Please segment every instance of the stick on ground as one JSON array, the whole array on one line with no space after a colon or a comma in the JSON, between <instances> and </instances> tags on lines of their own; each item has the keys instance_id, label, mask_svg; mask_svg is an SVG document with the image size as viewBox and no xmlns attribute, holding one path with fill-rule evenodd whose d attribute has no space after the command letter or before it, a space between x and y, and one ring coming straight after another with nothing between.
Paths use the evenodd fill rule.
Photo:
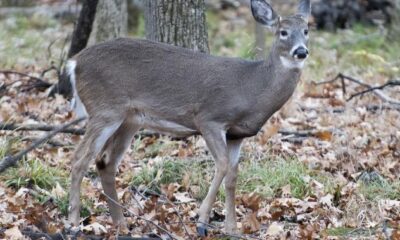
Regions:
<instances>
[{"instance_id":1,"label":"stick on ground","mask_svg":"<svg viewBox=\"0 0 400 240\"><path fill-rule=\"evenodd\" d=\"M16 155L12 156L7 156L1 160L0 165L0 173L4 171L8 168L15 165L20 159L28 153L42 144L53 137L60 132L72 126L77 124L85 119L86 118L80 118L61 126L53 130L45 136L39 139L32 144L32 145L25 149L17 153Z\"/></svg>"},{"instance_id":2,"label":"stick on ground","mask_svg":"<svg viewBox=\"0 0 400 240\"><path fill-rule=\"evenodd\" d=\"M358 93L356 93L350 96L351 97L346 100L348 101L352 100L354 97L361 96L369 92L371 92L384 102L392 105L396 105L396 106L400 105L400 101L395 99L391 98L383 93L381 90L389 86L398 86L400 85L400 81L398 80L392 80L380 86L374 87L368 84L361 80L339 73L334 79L326 81L315 83L313 84L318 85L327 84L332 83L338 80L342 81L341 82L343 94L346 94L346 88L344 80L347 80L367 88L367 89Z\"/></svg>"}]
</instances>

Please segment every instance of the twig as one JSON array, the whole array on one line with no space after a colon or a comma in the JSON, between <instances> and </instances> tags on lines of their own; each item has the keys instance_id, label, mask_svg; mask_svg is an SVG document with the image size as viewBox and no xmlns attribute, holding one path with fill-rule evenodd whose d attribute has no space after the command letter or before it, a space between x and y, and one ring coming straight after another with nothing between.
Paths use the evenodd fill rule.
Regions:
<instances>
[{"instance_id":1,"label":"twig","mask_svg":"<svg viewBox=\"0 0 400 240\"><path fill-rule=\"evenodd\" d=\"M391 80L380 86L373 87L369 87L369 88L365 90L351 95L347 100L348 101L349 101L356 97L361 96L367 93L372 92L376 90L382 90L387 87L390 86L400 86L400 81L398 80Z\"/></svg>"},{"instance_id":2,"label":"twig","mask_svg":"<svg viewBox=\"0 0 400 240\"><path fill-rule=\"evenodd\" d=\"M367 90L355 94L350 97L350 98L346 100L349 101L355 97L358 96L362 95L368 92L372 92L373 93L380 99L384 102L395 105L400 105L400 101L391 98L386 95L381 91L380 90L388 86L391 86L400 85L400 81L399 80L395 80L389 81L385 84L381 86L375 87L373 87L370 85L361 80L339 73L334 79L317 83L314 82L315 85L320 85L325 84L332 83L340 79L341 81L342 89L344 96L346 93L345 83L344 80L347 80L354 83L355 83L367 88Z\"/></svg>"},{"instance_id":3,"label":"twig","mask_svg":"<svg viewBox=\"0 0 400 240\"><path fill-rule=\"evenodd\" d=\"M173 203L172 203L163 193L162 198L164 198L166 202L170 204L173 208L175 212L179 219L180 224L184 226L183 227L187 236L190 238L188 239L193 239L188 230L186 224L185 224L181 215L177 209L175 204Z\"/></svg>"},{"instance_id":4,"label":"twig","mask_svg":"<svg viewBox=\"0 0 400 240\"><path fill-rule=\"evenodd\" d=\"M86 118L80 118L71 122L59 127L55 129L45 136L36 141L29 147L28 148L21 151L15 155L13 156L8 156L4 157L0 163L0 173L7 169L8 168L15 165L21 158L31 151L39 146L53 137L61 131L68 128L73 125L75 125L84 120Z\"/></svg>"},{"instance_id":5,"label":"twig","mask_svg":"<svg viewBox=\"0 0 400 240\"><path fill-rule=\"evenodd\" d=\"M11 70L0 70L0 73L5 75L12 74L19 75L23 77L27 77L28 78L39 82L43 82L48 83L42 79L38 77L32 76L28 74L23 73Z\"/></svg>"},{"instance_id":6,"label":"twig","mask_svg":"<svg viewBox=\"0 0 400 240\"><path fill-rule=\"evenodd\" d=\"M58 128L59 126L50 125L38 124L26 124L2 123L0 121L0 132L1 130L8 131L52 131ZM83 128L65 128L58 132L60 133L64 133L78 135L84 135L85 133L85 129ZM140 131L134 136L137 138L142 137L140 138L149 137L154 137L159 138L164 135L156 132L144 131ZM186 140L186 138L172 137L171 140Z\"/></svg>"},{"instance_id":7,"label":"twig","mask_svg":"<svg viewBox=\"0 0 400 240\"><path fill-rule=\"evenodd\" d=\"M52 131L58 128L60 127L58 126L47 125L41 124L28 124L24 125L14 124L0 123L0 130L19 131ZM81 128L64 128L57 133L67 133L77 135L83 135L85 132L85 130Z\"/></svg>"},{"instance_id":8,"label":"twig","mask_svg":"<svg viewBox=\"0 0 400 240\"><path fill-rule=\"evenodd\" d=\"M166 203L171 204L179 219L179 222L172 222L169 224L173 224L178 223L183 224L183 225L188 236L189 236L191 240L192 238L187 229L186 228L186 224L193 224L200 223L205 225L210 228L215 229L219 229L220 231L220 228L214 225L207 223L203 222L189 221L183 221L182 217L181 216L178 212L176 208L176 204L171 201L163 194L158 194L151 190L148 189L143 192L165 199L164 200L164 204ZM229 237L239 239L250 239L248 238L254 239L258 239L260 238L256 238L247 236L233 234L223 233L219 234L220 236L225 237ZM147 197L143 195L143 193L134 187L132 188L133 192L136 192L144 198L147 199Z\"/></svg>"},{"instance_id":9,"label":"twig","mask_svg":"<svg viewBox=\"0 0 400 240\"><path fill-rule=\"evenodd\" d=\"M32 80L36 81L36 83L32 84L32 86L26 88L24 91L28 91L34 88L47 88L53 85L49 83L41 78L29 75L30 74L27 74L15 71L9 70L0 70L0 73L5 75L12 74L18 75L24 77L26 77ZM7 87L21 80L18 80L3 86L3 88Z\"/></svg>"},{"instance_id":10,"label":"twig","mask_svg":"<svg viewBox=\"0 0 400 240\"><path fill-rule=\"evenodd\" d=\"M177 238L173 236L173 234L169 232L169 231L162 227L152 221L138 215L116 201L105 193L103 191L102 194L115 204L129 212L131 214L139 219L146 221L148 223L149 223L154 226L161 231L167 234L170 238L174 239L178 239Z\"/></svg>"},{"instance_id":11,"label":"twig","mask_svg":"<svg viewBox=\"0 0 400 240\"><path fill-rule=\"evenodd\" d=\"M27 77L33 80L40 81L44 81L43 79L33 76L23 73L11 70L0 70L0 73L5 75L12 74L19 75L25 77Z\"/></svg>"},{"instance_id":12,"label":"twig","mask_svg":"<svg viewBox=\"0 0 400 240\"><path fill-rule=\"evenodd\" d=\"M72 144L68 143L59 142L55 140L49 140L45 143L51 146L52 147L60 147L73 146ZM20 140L22 141L29 142L37 141L38 139L39 138L31 137L24 137Z\"/></svg>"},{"instance_id":13,"label":"twig","mask_svg":"<svg viewBox=\"0 0 400 240\"><path fill-rule=\"evenodd\" d=\"M40 232L36 232L30 229L25 229L21 231L23 235L28 236L30 239L35 240L43 239L44 238L50 240L58 240L69 239L67 235L69 234L65 234L58 233L54 234L49 234ZM121 236L117 236L119 237L115 239L122 240L158 240L161 238L147 237L139 237ZM105 239L105 236L85 235L81 233L80 233L78 237L78 239L92 240L101 240Z\"/></svg>"}]
</instances>

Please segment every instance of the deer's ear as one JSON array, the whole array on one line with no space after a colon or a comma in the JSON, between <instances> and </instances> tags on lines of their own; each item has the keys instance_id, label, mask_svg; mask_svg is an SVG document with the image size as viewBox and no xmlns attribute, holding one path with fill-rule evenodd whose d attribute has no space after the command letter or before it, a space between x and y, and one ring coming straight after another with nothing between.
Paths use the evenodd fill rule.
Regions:
<instances>
[{"instance_id":1,"label":"deer's ear","mask_svg":"<svg viewBox=\"0 0 400 240\"><path fill-rule=\"evenodd\" d=\"M278 23L279 17L269 3L266 2L266 0L251 0L251 8L253 16L257 22L258 22L269 27L273 27L274 26Z\"/></svg>"},{"instance_id":2,"label":"deer's ear","mask_svg":"<svg viewBox=\"0 0 400 240\"><path fill-rule=\"evenodd\" d=\"M299 14L307 20L311 14L311 0L300 0L300 2L298 8L298 14Z\"/></svg>"}]
</instances>

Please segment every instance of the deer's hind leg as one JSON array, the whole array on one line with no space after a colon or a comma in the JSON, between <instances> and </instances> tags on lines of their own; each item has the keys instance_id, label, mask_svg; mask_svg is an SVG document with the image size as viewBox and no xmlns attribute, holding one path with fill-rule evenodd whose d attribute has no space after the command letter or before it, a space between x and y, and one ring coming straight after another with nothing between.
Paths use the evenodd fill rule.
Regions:
<instances>
[{"instance_id":1,"label":"deer's hind leg","mask_svg":"<svg viewBox=\"0 0 400 240\"><path fill-rule=\"evenodd\" d=\"M117 171L118 166L125 152L130 145L134 135L136 131L140 129L140 124L130 119L126 119L121 125L118 129L107 142L103 149L102 153L96 160L96 165L99 175L101 179L102 186L104 191L107 196L107 200L111 215L114 225L119 225L124 223L124 219L123 212L121 208L118 204L118 200L115 183L115 178Z\"/></svg>"},{"instance_id":2,"label":"deer's hind leg","mask_svg":"<svg viewBox=\"0 0 400 240\"><path fill-rule=\"evenodd\" d=\"M69 201L69 220L74 226L78 226L80 221L80 195L81 183L90 163L94 160L101 151L107 141L121 125L122 120L115 120L99 118L91 118L88 123L85 135L75 151L72 164L71 175L71 181Z\"/></svg>"}]
</instances>

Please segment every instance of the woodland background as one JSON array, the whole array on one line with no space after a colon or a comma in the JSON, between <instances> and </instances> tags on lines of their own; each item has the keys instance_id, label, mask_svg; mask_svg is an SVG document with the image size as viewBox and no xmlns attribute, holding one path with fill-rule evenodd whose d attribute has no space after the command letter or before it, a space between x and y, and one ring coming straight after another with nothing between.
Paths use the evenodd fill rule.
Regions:
<instances>
[{"instance_id":1,"label":"woodland background","mask_svg":"<svg viewBox=\"0 0 400 240\"><path fill-rule=\"evenodd\" d=\"M379 1L375 0L320 0L314 2L310 41L310 56L297 91L285 107L273 116L258 135L245 141L240 160L237 206L241 239L400 239L400 5L398 0ZM87 45L72 45L80 11L86 3L87 11L94 1L20 0L0 0L0 130L0 169L4 170L0 175L0 239L65 239L69 238L88 239L114 238L117 234L112 227L105 200L95 168L91 167L83 182L83 207L80 214L84 217L79 235L71 236L66 221L68 201L70 163L73 151L84 130L84 123L68 128L27 153L23 153L15 167L5 167L5 163L52 130L76 119L69 107L68 87L58 83L64 80L63 67L65 60ZM179 140L144 132L137 136L119 168L117 188L130 228L130 232L120 233L127 239L196 239L195 223L200 200L204 198L213 174L213 160L200 136ZM189 24L200 29L186 38L175 38L171 43L217 55L255 59L265 56L274 36L254 23L247 1L226 0L188 1L177 0L151 1L99 0L95 6L96 12L85 16L94 19L93 31L83 30L78 36L87 40L89 45L119 36L147 38L168 42L156 34L162 31L173 31L152 8L152 4L176 4L184 10L197 6L198 14ZM230 239L222 230L224 193L222 188L211 218L212 231L209 239ZM297 0L270 1L282 13L290 14L295 10ZM75 39L75 43L82 43L81 39Z\"/></svg>"}]
</instances>

